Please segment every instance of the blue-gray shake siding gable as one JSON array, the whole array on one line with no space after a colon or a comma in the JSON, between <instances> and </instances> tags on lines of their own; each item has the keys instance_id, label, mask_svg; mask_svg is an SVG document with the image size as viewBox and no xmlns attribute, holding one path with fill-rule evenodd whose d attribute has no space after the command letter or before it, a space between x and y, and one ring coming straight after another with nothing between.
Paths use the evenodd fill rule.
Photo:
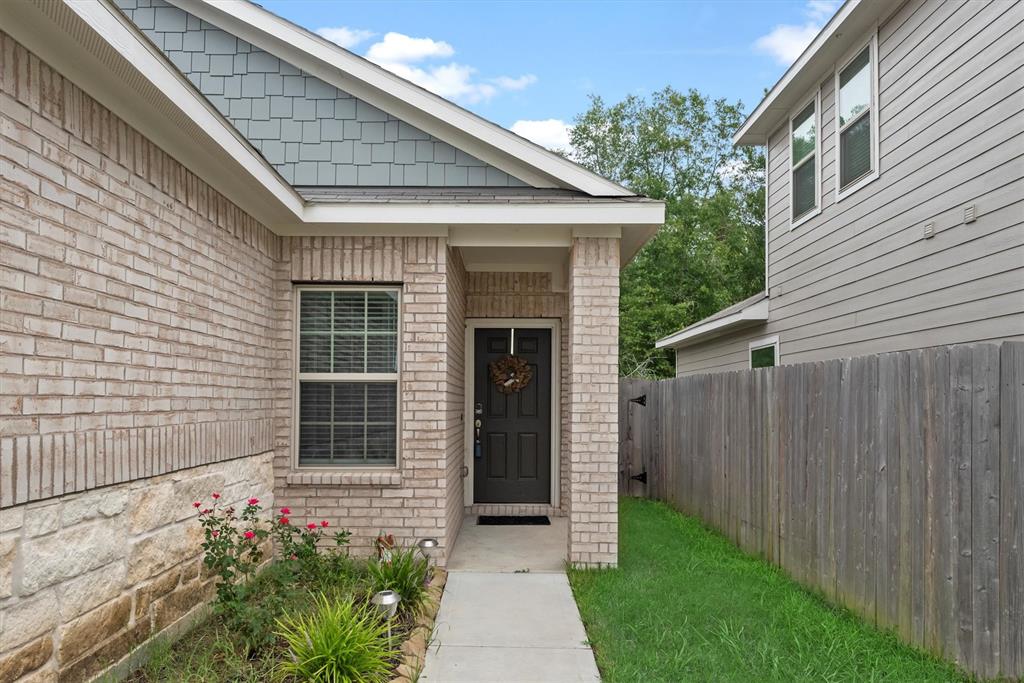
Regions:
<instances>
[{"instance_id":1,"label":"blue-gray shake siding gable","mask_svg":"<svg viewBox=\"0 0 1024 683\"><path fill-rule=\"evenodd\" d=\"M123 13L164 52L173 64L188 78L289 183L302 186L497 187L523 187L525 183L250 44L162 0L114 0Z\"/></svg>"}]
</instances>

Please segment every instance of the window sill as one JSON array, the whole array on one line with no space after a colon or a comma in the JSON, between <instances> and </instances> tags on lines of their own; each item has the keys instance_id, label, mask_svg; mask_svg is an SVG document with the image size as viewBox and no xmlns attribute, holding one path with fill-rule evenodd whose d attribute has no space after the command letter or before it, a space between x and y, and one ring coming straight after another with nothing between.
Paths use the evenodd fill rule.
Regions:
<instances>
[{"instance_id":1,"label":"window sill","mask_svg":"<svg viewBox=\"0 0 1024 683\"><path fill-rule=\"evenodd\" d=\"M816 208L807 212L796 219L791 219L790 226L790 230L793 230L821 214L820 201L819 206Z\"/></svg>"},{"instance_id":2,"label":"window sill","mask_svg":"<svg viewBox=\"0 0 1024 683\"><path fill-rule=\"evenodd\" d=\"M845 188L840 189L837 184L835 198L835 203L838 203L879 178L879 173L875 171L853 182Z\"/></svg>"},{"instance_id":3,"label":"window sill","mask_svg":"<svg viewBox=\"0 0 1024 683\"><path fill-rule=\"evenodd\" d=\"M372 470L334 471L315 470L311 471L294 470L286 475L286 481L288 485L335 486L357 486L398 487L402 486L402 476L399 470L384 470L376 471Z\"/></svg>"}]
</instances>

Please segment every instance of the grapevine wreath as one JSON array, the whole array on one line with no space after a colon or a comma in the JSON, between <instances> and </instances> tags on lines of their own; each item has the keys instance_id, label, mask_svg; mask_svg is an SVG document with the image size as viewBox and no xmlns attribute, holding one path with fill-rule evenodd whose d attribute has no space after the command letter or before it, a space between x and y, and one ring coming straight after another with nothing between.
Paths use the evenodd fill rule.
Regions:
<instances>
[{"instance_id":1,"label":"grapevine wreath","mask_svg":"<svg viewBox=\"0 0 1024 683\"><path fill-rule=\"evenodd\" d=\"M510 355L494 361L489 364L489 372L491 381L495 384L500 392L506 394L517 393L526 387L532 379L533 371L526 359L516 356Z\"/></svg>"}]
</instances>

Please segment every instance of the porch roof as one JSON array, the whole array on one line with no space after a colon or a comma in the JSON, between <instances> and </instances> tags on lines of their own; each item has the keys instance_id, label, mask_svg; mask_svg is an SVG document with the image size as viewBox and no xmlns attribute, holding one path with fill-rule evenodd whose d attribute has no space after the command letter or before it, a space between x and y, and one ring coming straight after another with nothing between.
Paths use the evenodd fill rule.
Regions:
<instances>
[{"instance_id":1,"label":"porch roof","mask_svg":"<svg viewBox=\"0 0 1024 683\"><path fill-rule=\"evenodd\" d=\"M769 313L769 301L765 291L735 304L659 340L655 344L656 348L679 348L702 342L722 335L728 332L767 322Z\"/></svg>"}]
</instances>

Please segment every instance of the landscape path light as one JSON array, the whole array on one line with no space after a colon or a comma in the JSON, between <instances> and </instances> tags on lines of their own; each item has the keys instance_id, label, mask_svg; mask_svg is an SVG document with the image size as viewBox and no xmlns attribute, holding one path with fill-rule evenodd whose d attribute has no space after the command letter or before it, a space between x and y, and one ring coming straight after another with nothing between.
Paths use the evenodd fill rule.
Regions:
<instances>
[{"instance_id":1,"label":"landscape path light","mask_svg":"<svg viewBox=\"0 0 1024 683\"><path fill-rule=\"evenodd\" d=\"M388 642L390 647L392 639L391 630L391 623L397 611L398 605L401 600L401 596L396 592L392 590L384 590L375 593L371 599L371 603L376 606L379 611L387 620Z\"/></svg>"},{"instance_id":2,"label":"landscape path light","mask_svg":"<svg viewBox=\"0 0 1024 683\"><path fill-rule=\"evenodd\" d=\"M423 556L427 559L428 565L428 571L425 579L425 583L429 584L431 577L431 571L432 559L439 548L439 542L434 538L422 538L417 544Z\"/></svg>"}]
</instances>

